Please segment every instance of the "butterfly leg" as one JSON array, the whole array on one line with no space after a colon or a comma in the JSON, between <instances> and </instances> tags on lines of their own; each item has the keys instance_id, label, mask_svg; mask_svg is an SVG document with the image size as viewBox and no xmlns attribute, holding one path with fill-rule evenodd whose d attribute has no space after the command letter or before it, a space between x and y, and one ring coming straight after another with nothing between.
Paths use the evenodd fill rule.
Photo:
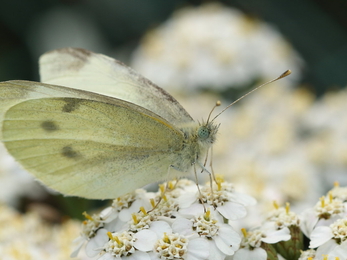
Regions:
<instances>
[{"instance_id":1,"label":"butterfly leg","mask_svg":"<svg viewBox=\"0 0 347 260\"><path fill-rule=\"evenodd\" d=\"M204 203L203 198L199 185L197 174L196 168L196 164L194 162L193 166L194 168L194 172L196 183L196 184L199 194L199 199L202 205L203 205L204 211L205 212L206 212L206 208Z\"/></svg>"},{"instance_id":2,"label":"butterfly leg","mask_svg":"<svg viewBox=\"0 0 347 260\"><path fill-rule=\"evenodd\" d=\"M213 181L218 185L218 181L216 180L212 165L212 160L211 158L210 164L211 172L204 166L206 166L207 158L207 154L205 160L204 164L198 161L197 162L201 168L201 173L205 171L209 174L210 183L211 195L211 200L213 203L214 199L213 185ZM211 153L212 155L212 152Z\"/></svg>"}]
</instances>

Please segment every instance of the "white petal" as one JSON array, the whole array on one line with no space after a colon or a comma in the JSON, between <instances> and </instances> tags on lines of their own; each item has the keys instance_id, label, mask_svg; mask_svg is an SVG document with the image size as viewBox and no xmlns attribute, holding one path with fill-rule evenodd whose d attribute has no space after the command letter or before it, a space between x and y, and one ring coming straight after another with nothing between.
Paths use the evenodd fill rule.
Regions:
<instances>
[{"instance_id":1,"label":"white petal","mask_svg":"<svg viewBox=\"0 0 347 260\"><path fill-rule=\"evenodd\" d=\"M106 208L99 214L100 216L104 221L106 223L110 222L116 218L117 218L118 214L117 210L116 212L112 207L108 207Z\"/></svg>"},{"instance_id":2,"label":"white petal","mask_svg":"<svg viewBox=\"0 0 347 260\"><path fill-rule=\"evenodd\" d=\"M179 207L183 209L183 208L187 208L192 205L192 204L198 200L196 192L186 192L178 198Z\"/></svg>"},{"instance_id":3,"label":"white petal","mask_svg":"<svg viewBox=\"0 0 347 260\"><path fill-rule=\"evenodd\" d=\"M310 237L312 231L317 223L318 219L314 210L310 209L307 209L309 210L305 210L302 214L299 215L300 221L300 227L305 236Z\"/></svg>"},{"instance_id":4,"label":"white petal","mask_svg":"<svg viewBox=\"0 0 347 260\"><path fill-rule=\"evenodd\" d=\"M86 245L85 251L86 251L87 256L92 257L96 256L100 251L100 248L104 246L105 244L109 239L107 235L107 232L109 232L105 229L99 229L94 237L95 238L90 239Z\"/></svg>"},{"instance_id":5,"label":"white petal","mask_svg":"<svg viewBox=\"0 0 347 260\"><path fill-rule=\"evenodd\" d=\"M211 240L209 242L208 240L209 246L209 255L212 256L213 256L213 260L221 260L225 259L225 257L226 255L220 250L219 249L216 245L215 241Z\"/></svg>"},{"instance_id":6,"label":"white petal","mask_svg":"<svg viewBox=\"0 0 347 260\"><path fill-rule=\"evenodd\" d=\"M119 219L125 222L129 222L127 221L131 220L131 216L133 213L137 213L140 209L143 203L140 199L136 199L129 208L126 208L120 211L118 217L119 215Z\"/></svg>"},{"instance_id":7,"label":"white petal","mask_svg":"<svg viewBox=\"0 0 347 260\"><path fill-rule=\"evenodd\" d=\"M329 254L329 258L330 260L330 256L335 258L331 258L334 260L337 258L335 257L339 257L339 259L347 259L347 240L340 245L334 248Z\"/></svg>"},{"instance_id":8,"label":"white petal","mask_svg":"<svg viewBox=\"0 0 347 260\"><path fill-rule=\"evenodd\" d=\"M224 254L229 255L233 255L235 251L239 248L241 240L240 236L231 226L227 225L222 225L218 232L217 237L216 235L213 239L215 240L216 245Z\"/></svg>"},{"instance_id":9,"label":"white petal","mask_svg":"<svg viewBox=\"0 0 347 260\"><path fill-rule=\"evenodd\" d=\"M188 250L186 260L200 260L207 259L209 256L209 245L207 240L202 238L195 238L197 239L190 240L188 244Z\"/></svg>"},{"instance_id":10,"label":"white petal","mask_svg":"<svg viewBox=\"0 0 347 260\"><path fill-rule=\"evenodd\" d=\"M233 260L266 260L267 258L267 254L265 250L261 248L255 248L252 250L250 250L243 248L236 252L233 258Z\"/></svg>"},{"instance_id":11,"label":"white petal","mask_svg":"<svg viewBox=\"0 0 347 260\"><path fill-rule=\"evenodd\" d=\"M129 260L151 260L150 256L146 253L141 251L135 251L134 253L127 257L124 257L124 259Z\"/></svg>"},{"instance_id":12,"label":"white petal","mask_svg":"<svg viewBox=\"0 0 347 260\"><path fill-rule=\"evenodd\" d=\"M99 258L97 259L100 260L114 260L115 259L110 253L106 253Z\"/></svg>"},{"instance_id":13,"label":"white petal","mask_svg":"<svg viewBox=\"0 0 347 260\"><path fill-rule=\"evenodd\" d=\"M203 205L199 203L195 203L190 206L191 207L180 209L179 212L180 214L186 217L193 217L202 214L204 211Z\"/></svg>"},{"instance_id":14,"label":"white petal","mask_svg":"<svg viewBox=\"0 0 347 260\"><path fill-rule=\"evenodd\" d=\"M320 227L316 227L312 232L310 238L311 239L309 248L315 248L323 244L332 238L333 235L331 230L330 227L324 226L318 226Z\"/></svg>"},{"instance_id":15,"label":"white petal","mask_svg":"<svg viewBox=\"0 0 347 260\"><path fill-rule=\"evenodd\" d=\"M232 247L231 245L227 245L223 239L221 237L218 236L214 237L214 238L216 245L220 251L226 255L233 255L235 251Z\"/></svg>"},{"instance_id":16,"label":"white petal","mask_svg":"<svg viewBox=\"0 0 347 260\"><path fill-rule=\"evenodd\" d=\"M161 260L156 252L149 252L148 255L149 255L151 260Z\"/></svg>"},{"instance_id":17,"label":"white petal","mask_svg":"<svg viewBox=\"0 0 347 260\"><path fill-rule=\"evenodd\" d=\"M176 219L172 225L172 228L173 232L181 234L187 236L192 234L193 232L192 228L193 224L193 222L187 219L183 218L178 218L177 221Z\"/></svg>"},{"instance_id":18,"label":"white petal","mask_svg":"<svg viewBox=\"0 0 347 260\"><path fill-rule=\"evenodd\" d=\"M249 195L236 192L233 192L231 196L234 201L241 204L245 206L251 206L256 205L257 202L256 199Z\"/></svg>"},{"instance_id":19,"label":"white petal","mask_svg":"<svg viewBox=\"0 0 347 260\"><path fill-rule=\"evenodd\" d=\"M78 238L82 238L78 242L76 241L77 246L76 247L73 251L70 256L72 258L77 257L78 254L83 245L84 245L85 239L84 239L81 237ZM74 243L76 242L74 241L73 241Z\"/></svg>"},{"instance_id":20,"label":"white petal","mask_svg":"<svg viewBox=\"0 0 347 260\"><path fill-rule=\"evenodd\" d=\"M157 240L157 236L155 232L151 230L142 230L138 232L133 236L137 239L136 240L134 243L134 247L138 249L139 250L144 251L144 252L153 250L154 245Z\"/></svg>"},{"instance_id":21,"label":"white petal","mask_svg":"<svg viewBox=\"0 0 347 260\"><path fill-rule=\"evenodd\" d=\"M227 219L232 220L236 220L246 216L247 214L246 208L242 205L237 203L231 202L227 202L222 206L217 207L217 211L223 216Z\"/></svg>"},{"instance_id":22,"label":"white petal","mask_svg":"<svg viewBox=\"0 0 347 260\"><path fill-rule=\"evenodd\" d=\"M269 232L266 233L266 237L262 239L261 240L266 243L272 244L276 243L280 241L286 241L290 239L291 238L290 231L288 228L284 228L280 230L277 230Z\"/></svg>"},{"instance_id":23,"label":"white petal","mask_svg":"<svg viewBox=\"0 0 347 260\"><path fill-rule=\"evenodd\" d=\"M150 224L150 230L156 233L157 237L158 238L162 238L164 233L171 234L172 232L172 230L170 226L167 222L163 221L155 221Z\"/></svg>"},{"instance_id":24,"label":"white petal","mask_svg":"<svg viewBox=\"0 0 347 260\"><path fill-rule=\"evenodd\" d=\"M330 256L330 252L334 250L338 245L334 240L328 240L327 242L318 247L317 251L316 249L316 253L317 257L319 254L319 256L325 254L323 255L327 255L329 254Z\"/></svg>"},{"instance_id":25,"label":"white petal","mask_svg":"<svg viewBox=\"0 0 347 260\"><path fill-rule=\"evenodd\" d=\"M128 226L127 222L122 221L118 218L116 218L109 222L106 222L104 228L109 231L111 232L115 232L115 231L119 232L120 230L124 230L125 225L126 227Z\"/></svg>"}]
</instances>

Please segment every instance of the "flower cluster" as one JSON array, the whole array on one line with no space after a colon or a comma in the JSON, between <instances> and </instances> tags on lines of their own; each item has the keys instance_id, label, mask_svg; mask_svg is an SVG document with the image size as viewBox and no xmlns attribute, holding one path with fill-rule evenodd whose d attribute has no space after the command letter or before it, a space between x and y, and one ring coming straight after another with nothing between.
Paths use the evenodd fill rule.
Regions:
<instances>
[{"instance_id":1,"label":"flower cluster","mask_svg":"<svg viewBox=\"0 0 347 260\"><path fill-rule=\"evenodd\" d=\"M218 184L207 184L200 187L199 193L194 182L186 180L180 180L161 185L158 193L150 193L143 190L138 190L132 194L128 194L115 200L112 206L104 210L98 215L89 216L85 214L87 220L83 222L81 236L76 239L77 247L71 256L76 256L81 247L85 244L86 253L90 257L98 256L98 259L210 259L223 259L234 254L239 249L241 241L241 235L230 226L230 221L244 217L246 213L246 207L256 203L252 197L235 192L231 184L222 181Z\"/></svg>"},{"instance_id":2,"label":"flower cluster","mask_svg":"<svg viewBox=\"0 0 347 260\"><path fill-rule=\"evenodd\" d=\"M342 260L347 258L347 188L341 187L337 184L326 196L321 198L315 207L306 210L299 215L291 211L289 202L282 208L274 201L274 210L268 212L267 216L258 228L235 230L232 226L247 214L246 206L255 205L255 200L250 196L236 192L233 186L219 177L216 183L203 185L197 188L194 182L187 180L172 181L160 186L159 192L153 193L140 190L114 200L112 206L105 209L98 215L91 216L84 214L87 220L83 222L81 236L76 240L77 246L72 256L76 256L84 244L87 256L103 260L123 259L156 260L176 259L187 260L206 260L210 259L223 260L265 260L269 259L302 260Z\"/></svg>"},{"instance_id":3,"label":"flower cluster","mask_svg":"<svg viewBox=\"0 0 347 260\"><path fill-rule=\"evenodd\" d=\"M322 260L338 260L347 259L347 204L346 196L347 188L339 187L337 183L336 186L328 193L327 198L322 197L314 208L308 209L299 215L291 211L288 202L285 207L280 207L274 202L275 209L267 215L268 216L261 226L250 231L242 230L244 236L240 248L234 255L234 260L248 260L255 259L259 260L274 259ZM305 242L304 236L310 242L307 246Z\"/></svg>"},{"instance_id":4,"label":"flower cluster","mask_svg":"<svg viewBox=\"0 0 347 260\"><path fill-rule=\"evenodd\" d=\"M309 248L316 248L316 256L329 255L333 260L335 256L341 259L347 259L347 204L346 195L347 189L346 187L342 188L336 183L334 189L328 192L327 196L321 197L319 202L312 208L307 210L303 213L301 226L304 233L310 240Z\"/></svg>"}]
</instances>

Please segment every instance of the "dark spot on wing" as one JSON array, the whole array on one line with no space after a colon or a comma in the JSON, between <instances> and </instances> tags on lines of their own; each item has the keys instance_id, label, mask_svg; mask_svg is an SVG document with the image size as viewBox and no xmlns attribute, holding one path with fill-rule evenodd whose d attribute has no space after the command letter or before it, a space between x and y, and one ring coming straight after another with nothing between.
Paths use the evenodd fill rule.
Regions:
<instances>
[{"instance_id":1,"label":"dark spot on wing","mask_svg":"<svg viewBox=\"0 0 347 260\"><path fill-rule=\"evenodd\" d=\"M68 158L77 159L81 157L80 153L76 152L78 151L72 150L74 149L70 146L64 146L62 150L62 154L63 156Z\"/></svg>"},{"instance_id":2,"label":"dark spot on wing","mask_svg":"<svg viewBox=\"0 0 347 260\"><path fill-rule=\"evenodd\" d=\"M57 130L59 130L59 128L55 122L53 121L48 120L46 121L45 121L41 123L41 127L46 131L49 132L53 132Z\"/></svg>"},{"instance_id":3,"label":"dark spot on wing","mask_svg":"<svg viewBox=\"0 0 347 260\"><path fill-rule=\"evenodd\" d=\"M63 106L62 111L68 113L75 111L79 107L81 100L72 98L64 98L64 100L66 104Z\"/></svg>"}]
</instances>

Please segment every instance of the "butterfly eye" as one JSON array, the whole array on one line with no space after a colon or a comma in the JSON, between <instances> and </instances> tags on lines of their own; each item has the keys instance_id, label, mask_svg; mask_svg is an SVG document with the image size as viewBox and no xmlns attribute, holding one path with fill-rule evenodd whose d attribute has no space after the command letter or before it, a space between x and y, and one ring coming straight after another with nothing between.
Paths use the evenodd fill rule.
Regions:
<instances>
[{"instance_id":1,"label":"butterfly eye","mask_svg":"<svg viewBox=\"0 0 347 260\"><path fill-rule=\"evenodd\" d=\"M210 135L210 132L208 128L204 126L200 126L198 130L198 137L203 140L207 139Z\"/></svg>"}]
</instances>

